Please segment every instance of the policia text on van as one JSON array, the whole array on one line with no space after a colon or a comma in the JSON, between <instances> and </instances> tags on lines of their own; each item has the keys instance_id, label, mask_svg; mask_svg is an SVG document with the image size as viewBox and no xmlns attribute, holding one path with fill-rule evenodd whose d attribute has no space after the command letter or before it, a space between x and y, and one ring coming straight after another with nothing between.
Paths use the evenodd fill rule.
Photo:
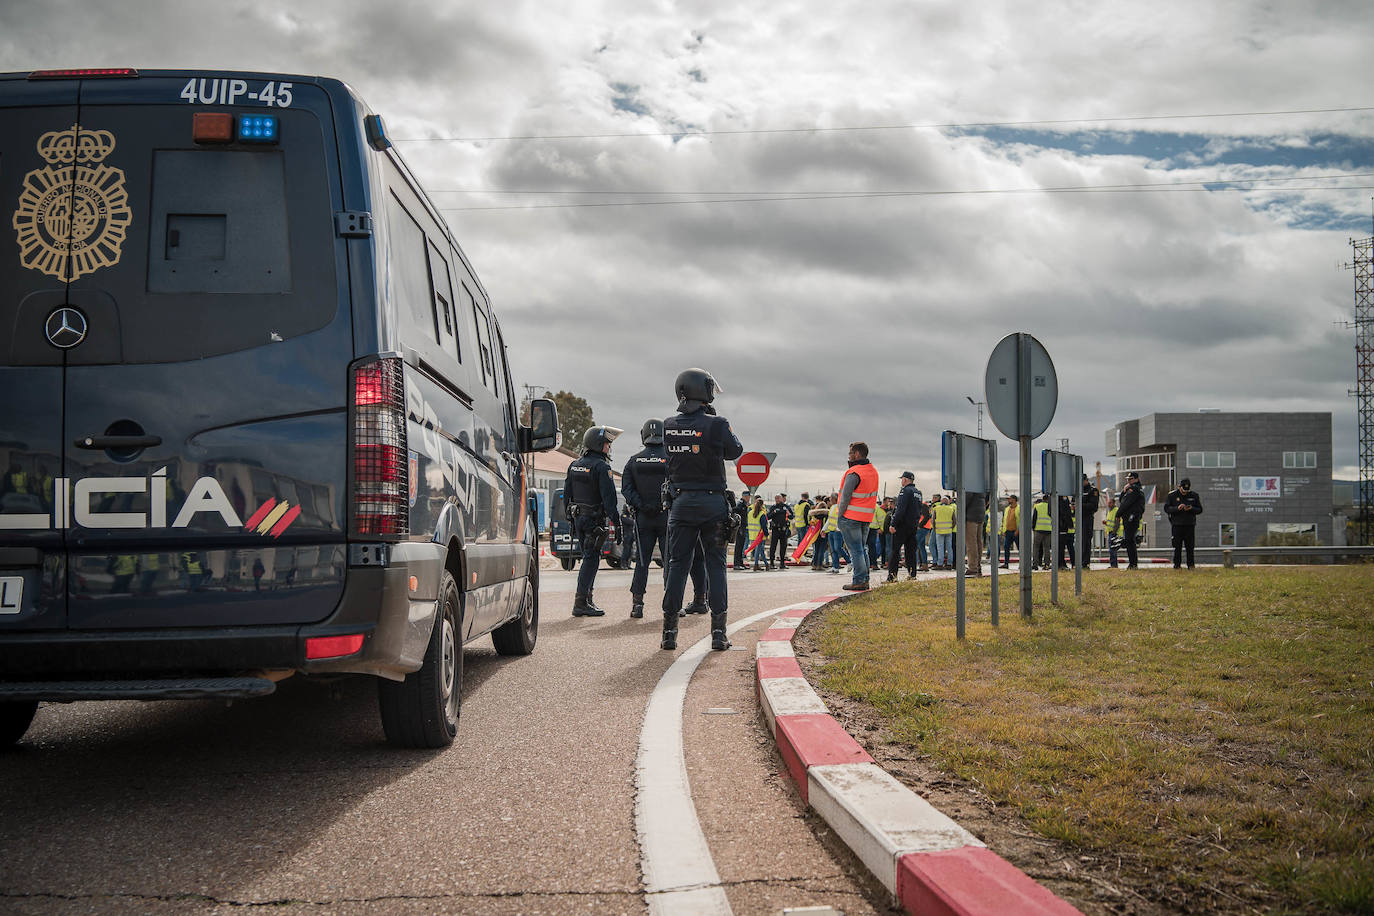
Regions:
<instances>
[{"instance_id":1,"label":"policia text on van","mask_svg":"<svg viewBox=\"0 0 1374 916\"><path fill-rule=\"evenodd\" d=\"M0 74L0 201L14 230L0 238L0 459L0 744L20 739L41 700L261 696L290 673L377 675L384 732L399 746L443 746L453 739L459 714L463 643L490 633L501 654L528 654L538 635L538 550L521 454L555 446L558 422L552 402L534 401L531 427L519 425L502 332L470 262L389 142L379 118L338 80L269 74L108 71Z\"/></svg>"}]
</instances>

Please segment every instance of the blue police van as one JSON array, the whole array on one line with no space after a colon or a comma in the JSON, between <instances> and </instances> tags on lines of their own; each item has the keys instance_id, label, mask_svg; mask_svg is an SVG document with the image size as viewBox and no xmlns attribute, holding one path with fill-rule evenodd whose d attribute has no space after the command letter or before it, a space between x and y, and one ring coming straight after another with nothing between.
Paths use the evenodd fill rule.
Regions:
<instances>
[{"instance_id":1,"label":"blue police van","mask_svg":"<svg viewBox=\"0 0 1374 916\"><path fill-rule=\"evenodd\" d=\"M389 141L381 119L337 79L274 74L73 69L0 75L0 202L12 231L0 234L0 523L0 745L20 740L41 701L262 696L291 674L374 676L385 735L396 746L439 747L452 742L459 719L464 644L489 634L501 655L527 654L537 642L539 550L524 455L557 445L557 416L552 401L533 401L529 425L521 425L502 330L468 257Z\"/></svg>"}]
</instances>

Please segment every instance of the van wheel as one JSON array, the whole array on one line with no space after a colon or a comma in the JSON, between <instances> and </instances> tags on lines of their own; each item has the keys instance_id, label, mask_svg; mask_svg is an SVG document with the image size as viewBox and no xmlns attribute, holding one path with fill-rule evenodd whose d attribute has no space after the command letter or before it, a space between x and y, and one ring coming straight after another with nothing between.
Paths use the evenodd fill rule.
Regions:
<instances>
[{"instance_id":1,"label":"van wheel","mask_svg":"<svg viewBox=\"0 0 1374 916\"><path fill-rule=\"evenodd\" d=\"M571 571L576 567L577 561L575 558L569 557L564 557L560 558L561 567L566 571Z\"/></svg>"},{"instance_id":2,"label":"van wheel","mask_svg":"<svg viewBox=\"0 0 1374 916\"><path fill-rule=\"evenodd\" d=\"M441 748L451 744L456 734L461 708L461 688L463 672L463 652L460 627L461 607L457 587L450 573L445 572L440 585L440 606L421 668L401 681L379 680L379 705L383 727L388 741L395 746L411 748Z\"/></svg>"},{"instance_id":3,"label":"van wheel","mask_svg":"<svg viewBox=\"0 0 1374 916\"><path fill-rule=\"evenodd\" d=\"M539 575L537 564L532 564L530 573L527 580L520 616L494 630L492 634L493 643L498 654L505 656L529 655L533 650L537 640L539 619L538 598Z\"/></svg>"},{"instance_id":4,"label":"van wheel","mask_svg":"<svg viewBox=\"0 0 1374 916\"><path fill-rule=\"evenodd\" d=\"M0 702L0 748L6 747L19 741L28 729L35 715L38 705L37 701Z\"/></svg>"}]
</instances>

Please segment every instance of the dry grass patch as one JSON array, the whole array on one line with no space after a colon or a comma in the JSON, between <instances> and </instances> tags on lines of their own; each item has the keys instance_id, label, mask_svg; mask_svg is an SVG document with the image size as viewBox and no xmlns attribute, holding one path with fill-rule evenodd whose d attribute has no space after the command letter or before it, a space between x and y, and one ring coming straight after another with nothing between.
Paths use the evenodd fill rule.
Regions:
<instances>
[{"instance_id":1,"label":"dry grass patch","mask_svg":"<svg viewBox=\"0 0 1374 916\"><path fill-rule=\"evenodd\" d=\"M1280 912L1374 912L1374 570L1367 567L1088 573L1080 600L1061 579L1061 607L1039 604L1030 623L1019 617L1014 580L1002 579L1001 628L989 625L987 580L969 580L967 640L955 641L952 580L888 586L828 609L818 630L821 688L867 703L881 715L891 735L1002 803L1010 804L1043 835L1133 863L1170 905Z\"/></svg>"}]
</instances>

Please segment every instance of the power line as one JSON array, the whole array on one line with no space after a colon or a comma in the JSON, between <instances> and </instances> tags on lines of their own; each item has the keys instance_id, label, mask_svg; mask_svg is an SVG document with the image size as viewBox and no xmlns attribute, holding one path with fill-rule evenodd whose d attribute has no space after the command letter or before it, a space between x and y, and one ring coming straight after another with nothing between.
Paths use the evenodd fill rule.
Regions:
<instances>
[{"instance_id":1,"label":"power line","mask_svg":"<svg viewBox=\"0 0 1374 916\"><path fill-rule=\"evenodd\" d=\"M656 131L588 134L522 135L476 137L427 137L393 138L392 143L547 141L661 137L684 137L914 130L951 130L981 128L1050 126L1065 125L1129 123L1154 121L1254 117L1269 117L1308 114L1350 113L1372 111L1374 107L1345 107L1337 108L1186 114L1146 115L1101 118L1047 119L1014 121L958 122L891 125L869 125L837 127L759 128L753 129Z\"/></svg>"},{"instance_id":2,"label":"power line","mask_svg":"<svg viewBox=\"0 0 1374 916\"><path fill-rule=\"evenodd\" d=\"M598 196L605 195L718 196L741 195L808 195L820 197L831 196L843 197L856 194L893 196L928 193L964 193L904 189L867 191L843 190L834 191L787 189L754 191L742 190L657 190L653 189L623 190L604 189L580 190L558 189L428 189L428 194L489 194ZM1173 188L1214 185L1298 181L1320 181L1374 177L1374 172L1332 173L1306 176L1290 175L1244 178L1215 177L1169 182L1153 182L1038 188L1010 189L1024 192L1037 191ZM1218 190L1204 186L1203 190Z\"/></svg>"},{"instance_id":3,"label":"power line","mask_svg":"<svg viewBox=\"0 0 1374 916\"><path fill-rule=\"evenodd\" d=\"M663 206L698 204L747 203L829 200L1007 195L1022 194L1070 194L1103 193L1133 194L1146 193L1209 193L1226 190L1247 194L1258 193L1370 190L1374 185L1267 187L1263 188L1211 187L1206 185L1231 184L1240 182L1196 182L1197 187L1172 185L1104 186L1087 186L1036 188L975 189L807 194L784 194L772 196L726 197L722 196L686 199L579 203L510 205L440 208L441 212L457 212Z\"/></svg>"}]
</instances>

